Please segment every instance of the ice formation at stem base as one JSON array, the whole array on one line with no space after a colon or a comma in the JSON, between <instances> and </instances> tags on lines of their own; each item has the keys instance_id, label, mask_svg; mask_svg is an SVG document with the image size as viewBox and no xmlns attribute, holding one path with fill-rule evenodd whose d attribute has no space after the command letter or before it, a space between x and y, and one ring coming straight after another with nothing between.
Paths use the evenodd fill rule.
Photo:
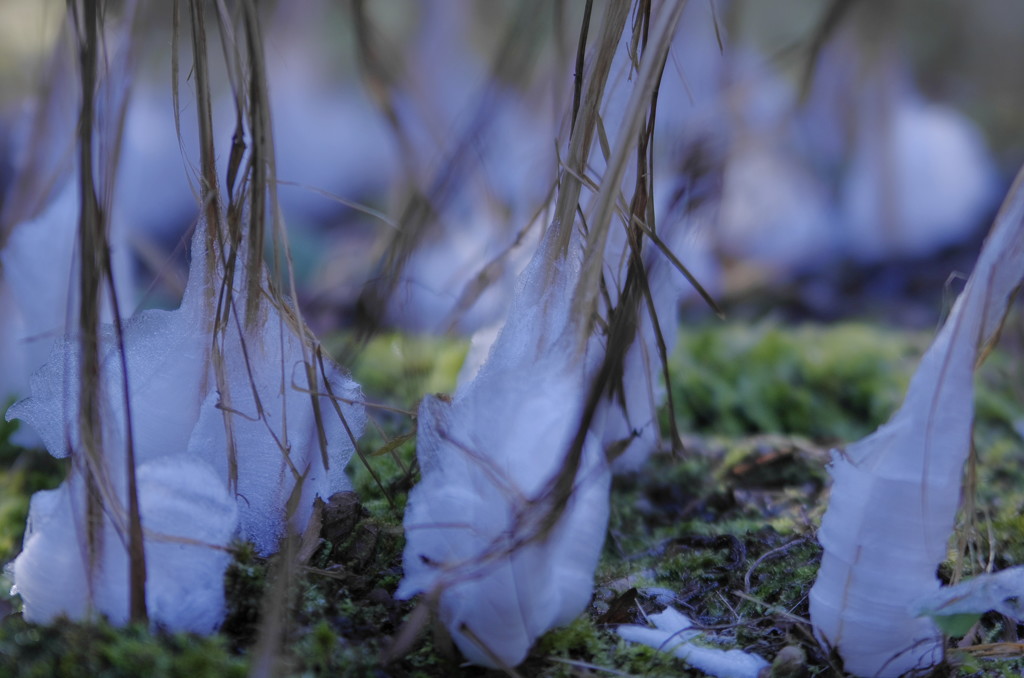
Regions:
<instances>
[{"instance_id":1,"label":"ice formation at stem base","mask_svg":"<svg viewBox=\"0 0 1024 678\"><path fill-rule=\"evenodd\" d=\"M169 630L209 633L218 627L224 615L224 571L231 558L226 547L238 524L236 503L211 467L199 460L180 455L161 458L138 467L140 516L145 530L144 546L147 578L146 604L152 623ZM14 563L15 590L24 600L24 616L29 622L48 623L63 615L77 620L97 611L119 625L129 620L128 570L129 560L124 533L124 496L106 505L98 538L98 545L91 557L87 546L87 488L84 474L77 467L56 490L38 492L32 497L25 547Z\"/></svg>"},{"instance_id":2,"label":"ice formation at stem base","mask_svg":"<svg viewBox=\"0 0 1024 678\"><path fill-rule=\"evenodd\" d=\"M926 670L941 661L944 637L930 619L917 617L916 602L940 589L936 570L945 557L959 503L963 466L971 449L974 369L980 355L994 340L1024 270L1024 178L1018 175L962 295L912 378L905 401L891 420L872 435L835 454L830 470L834 480L830 503L817 537L825 550L816 582L810 593L810 615L818 637L840 651L846 671L863 676L896 677L913 670Z\"/></svg>"},{"instance_id":3,"label":"ice formation at stem base","mask_svg":"<svg viewBox=\"0 0 1024 678\"><path fill-rule=\"evenodd\" d=\"M174 311L147 310L123 324L123 352L112 327L100 331L101 368L97 396L101 420L100 451L86 452L78 434L80 342L70 336L56 343L48 363L31 378L32 396L13 405L6 415L33 426L54 456L72 458L72 473L58 490L39 493L32 500L25 548L14 565L15 584L24 601L27 619L46 622L61 614L78 619L96 610L118 624L128 619L127 424L130 417L148 576L146 599L153 622L176 630L213 631L223 615L223 572L229 560L227 546L234 536L253 541L261 554L270 554L287 531L303 532L317 496L325 498L350 486L344 471L365 422L359 387L328 360L318 365L311 392L299 330L276 308L267 303L259 320L247 327L239 320L217 337L224 356L220 381L210 354L214 339L208 290L213 288L204 255L205 231L197 228L189 285L180 308ZM100 505L102 526L87 530L85 516ZM317 426L322 423L326 444L322 449ZM320 418L314 412L312 397L319 403ZM235 464L228 462L231 446L235 451Z\"/></svg>"},{"instance_id":4,"label":"ice formation at stem base","mask_svg":"<svg viewBox=\"0 0 1024 678\"><path fill-rule=\"evenodd\" d=\"M548 488L568 462L567 454L579 425L586 388L586 364L577 327L568 311L577 271L570 261L560 260L554 273L546 269L543 247L519 280L510 316L487 360L473 381L459 388L451 401L427 397L419 409L418 457L424 478L411 492L405 522L407 541L404 557L405 576L395 596L405 599L422 592L440 594L440 617L464 655L474 663L490 667L515 666L523 660L536 639L547 630L573 620L587 605L608 519L609 470L596 437L587 435L571 493L559 514ZM555 514L558 519L546 529L541 524Z\"/></svg>"}]
</instances>

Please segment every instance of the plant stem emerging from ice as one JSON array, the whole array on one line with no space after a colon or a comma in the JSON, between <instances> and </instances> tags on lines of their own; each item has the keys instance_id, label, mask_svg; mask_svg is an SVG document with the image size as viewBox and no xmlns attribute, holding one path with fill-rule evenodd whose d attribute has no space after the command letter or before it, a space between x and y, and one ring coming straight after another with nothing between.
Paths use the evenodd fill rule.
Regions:
<instances>
[{"instance_id":1,"label":"plant stem emerging from ice","mask_svg":"<svg viewBox=\"0 0 1024 678\"><path fill-rule=\"evenodd\" d=\"M119 506L104 507L104 494L111 502L117 493L102 491L107 482L103 451L102 414L99 409L101 382L99 335L102 301L101 289L105 280L113 290L105 215L97 196L94 165L95 96L97 89L100 36L103 8L97 0L86 0L81 5L69 2L78 40L82 101L78 129L79 143L80 219L79 223L80 271L79 341L81 346L79 431L85 457L88 498L86 522L90 566L94 566L103 544L99 544L105 511L119 514ZM126 438L126 473L128 494L127 537L129 557L129 610L132 621L143 621L147 618L146 599L146 567L130 423ZM114 322L119 323L115 296Z\"/></svg>"}]
</instances>

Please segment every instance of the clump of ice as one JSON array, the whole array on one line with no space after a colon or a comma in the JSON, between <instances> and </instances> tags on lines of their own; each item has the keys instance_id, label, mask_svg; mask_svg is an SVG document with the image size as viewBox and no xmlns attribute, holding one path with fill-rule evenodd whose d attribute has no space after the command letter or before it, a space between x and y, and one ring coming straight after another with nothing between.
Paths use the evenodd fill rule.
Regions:
<instances>
[{"instance_id":1,"label":"clump of ice","mask_svg":"<svg viewBox=\"0 0 1024 678\"><path fill-rule=\"evenodd\" d=\"M717 678L757 678L762 670L768 667L769 663L758 655L735 649L724 650L693 642L706 634L695 627L690 619L669 606L661 613L651 615L650 620L655 624L655 628L632 625L619 626L616 630L619 635L628 641L641 643L662 651L671 652L691 666Z\"/></svg>"},{"instance_id":2,"label":"clump of ice","mask_svg":"<svg viewBox=\"0 0 1024 678\"><path fill-rule=\"evenodd\" d=\"M101 461L88 459L78 434L80 342L72 334L56 344L47 364L32 377L32 396L11 406L6 418L21 418L38 432L53 455L72 458L72 471L62 487L33 497L25 548L14 565L16 589L22 594L27 618L45 622L62 613L77 619L95 609L119 623L127 616L127 422L130 415L148 572L147 599L154 622L176 629L211 631L223 616L223 572L228 560L226 547L234 535L253 541L261 554L272 553L288 529L301 532L309 520L314 500L351 487L343 472L365 423L359 387L327 359L315 385L326 442L322 450L308 384L300 336L292 324L268 304L261 320L251 327L234 322L222 337L225 381L218 382L211 355L213 341L209 289L221 274L206 271L204 229L196 230L190 281L180 308L173 311L147 310L123 324L123 356L113 327L104 327L100 335L101 369L98 392L102 443ZM86 484L92 477L100 489L104 511L99 545L90 550L86 526ZM234 464L229 463L228 429L236 452ZM327 387L340 401L336 409ZM336 416L339 409L348 427Z\"/></svg>"},{"instance_id":3,"label":"clump of ice","mask_svg":"<svg viewBox=\"0 0 1024 678\"><path fill-rule=\"evenodd\" d=\"M141 465L137 471L141 521L144 527L147 582L146 604L152 623L173 631L212 632L224 616L224 571L231 557L226 547L237 526L237 507L216 473L203 461L178 454ZM122 491L116 501L105 504L99 527L93 531L99 540L91 559L87 543L86 478L77 466L58 489L36 493L32 499L24 549L13 565L15 588L24 601L24 617L31 622L48 623L61 615L80 620L92 611L101 613L117 625L129 621L128 563L124 525L126 501Z\"/></svg>"},{"instance_id":4,"label":"clump of ice","mask_svg":"<svg viewBox=\"0 0 1024 678\"><path fill-rule=\"evenodd\" d=\"M240 333L235 325L228 330L224 345L226 375L231 395L211 388L202 402L188 444L189 454L209 460L222 478L229 480L228 435L224 418L226 411L231 413L231 433L237 457L237 494L239 502L241 536L254 542L260 555L274 552L288 529L301 533L310 518L316 496L326 499L332 494L352 488L344 470L354 450L354 440L361 435L366 420L363 406L349 403L363 399L359 386L329 360L325 360L326 381L317 371L317 397L326 447L321 450L317 419L309 396L300 338L272 308L259 334ZM290 497L297 483L301 483L301 496L290 518L287 514ZM339 417L328 391L336 397L344 422Z\"/></svg>"},{"instance_id":5,"label":"clump of ice","mask_svg":"<svg viewBox=\"0 0 1024 678\"><path fill-rule=\"evenodd\" d=\"M543 246L518 282L509 318L475 379L459 387L451 401L428 396L419 409L418 457L424 478L411 493L405 520L407 542L404 557L405 576L396 595L402 599L424 592L440 595L440 617L464 655L472 662L491 667L514 666L523 660L536 638L549 629L570 621L587 606L608 517L609 471L596 437L588 435L568 502L549 532L537 527L552 508L545 494L550 482L563 468L579 424L587 385L585 360L576 324L569 308L578 270L574 262L563 259L550 271Z\"/></svg>"}]
</instances>

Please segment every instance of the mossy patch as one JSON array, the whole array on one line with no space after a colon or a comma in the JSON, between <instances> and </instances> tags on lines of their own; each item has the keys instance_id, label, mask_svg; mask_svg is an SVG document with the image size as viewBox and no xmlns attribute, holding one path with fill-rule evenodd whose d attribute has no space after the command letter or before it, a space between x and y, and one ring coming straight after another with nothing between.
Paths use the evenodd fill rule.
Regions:
<instances>
[{"instance_id":1,"label":"mossy patch","mask_svg":"<svg viewBox=\"0 0 1024 678\"><path fill-rule=\"evenodd\" d=\"M687 669L685 663L670 654L659 652L651 648L627 643L616 636L610 626L601 625L590 616L582 616L567 626L550 632L540 639L531 654L531 659L521 667L520 671L525 675L541 675L547 678L573 678L581 675L622 674L640 676L683 678L701 675Z\"/></svg>"},{"instance_id":2,"label":"mossy patch","mask_svg":"<svg viewBox=\"0 0 1024 678\"><path fill-rule=\"evenodd\" d=\"M455 389L457 376L469 346L464 340L391 333L375 336L358 352L352 364L353 377L361 385L369 403L367 410L370 422L359 444L360 457L353 459L349 467L355 489L367 507L375 511L388 511L391 515L400 516L404 510L406 496L414 481L416 412L420 400L425 394L450 393ZM330 342L336 351L342 351L350 337L339 335Z\"/></svg>"},{"instance_id":3,"label":"mossy patch","mask_svg":"<svg viewBox=\"0 0 1024 678\"><path fill-rule=\"evenodd\" d=\"M360 349L351 365L352 375L370 399L379 398L394 406L410 408L426 393L449 393L454 390L457 376L468 349L468 343L463 340L425 336L418 336L389 333L375 336ZM340 350L346 340L342 335L329 342Z\"/></svg>"},{"instance_id":4,"label":"mossy patch","mask_svg":"<svg viewBox=\"0 0 1024 678\"><path fill-rule=\"evenodd\" d=\"M186 634L152 634L147 628L133 625L118 629L102 621L94 623L73 623L63 620L46 627L29 624L14 616L0 624L0 675L28 678L136 678L141 675L159 678L242 678L247 675L247 663L244 658L232 654L221 636L215 635L207 638Z\"/></svg>"},{"instance_id":5,"label":"mossy patch","mask_svg":"<svg viewBox=\"0 0 1024 678\"><path fill-rule=\"evenodd\" d=\"M864 436L886 420L900 402L915 360L926 344L921 336L856 324L827 327L805 326L793 329L763 324L751 327L739 325L711 326L683 331L679 344L670 361L678 425L684 430L728 436L738 436L762 433L795 434L826 442L852 441Z\"/></svg>"}]
</instances>

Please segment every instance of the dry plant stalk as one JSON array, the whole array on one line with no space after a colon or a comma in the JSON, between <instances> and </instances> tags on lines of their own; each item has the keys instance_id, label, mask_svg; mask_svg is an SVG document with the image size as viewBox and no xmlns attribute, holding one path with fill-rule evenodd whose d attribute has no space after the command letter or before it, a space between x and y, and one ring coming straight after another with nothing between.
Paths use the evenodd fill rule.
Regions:
<instances>
[{"instance_id":1,"label":"dry plant stalk","mask_svg":"<svg viewBox=\"0 0 1024 678\"><path fill-rule=\"evenodd\" d=\"M316 339L306 327L297 305L295 277L279 207L267 76L259 14L255 2L241 0L231 8L221 0L215 5L217 26L234 96L236 127L228 160L226 202L216 174L205 3L189 0L194 68L200 136L200 182L208 249L211 253L207 278L218 282L209 299L214 318L211 356L224 419L232 489L236 490L239 468L232 421L239 413L233 410L227 368L227 337L236 337L246 367L257 421L269 417L255 383L245 330L258 328L270 320L269 308L276 310L279 325L267 339L277 344L283 357L287 334L298 336L302 355L302 383L293 383L287 364L276 365L279 395L295 388L309 394L323 469L330 469L324 420L319 398L331 388ZM280 655L287 618L297 555L295 535L288 534L276 559L274 582L266 595L252 676L272 673ZM271 416L281 423L281 437L275 441L295 483L286 507L286 525L299 506L308 469L298 469L290 460L289 419L285 398L280 397L281 409ZM272 229L274 275L269 274L263 257L268 224ZM334 410L354 443L355 436L336 402ZM290 302L282 294L284 286L292 293Z\"/></svg>"},{"instance_id":2,"label":"dry plant stalk","mask_svg":"<svg viewBox=\"0 0 1024 678\"><path fill-rule=\"evenodd\" d=\"M596 206L588 227L582 270L572 299L571 314L582 322L577 336L579 353L584 352L595 327L608 230L616 210L616 201L629 157L634 153L640 135L645 109L649 110L658 85L669 48L686 1L666 2L654 20L655 32L649 39L621 129L596 198ZM635 311L624 310L619 312L608 341L609 346L588 393L577 432L562 470L553 478L544 496L545 509L535 538L543 538L557 522L571 496L583 453L585 440L600 402L616 374L620 372L625 347L629 345L629 332L636 319ZM561 242L568 248L576 207L582 185L579 178L584 175L570 164L559 194L554 227L560 229ZM611 3L595 69L604 69L605 80L626 19L624 3ZM593 100L600 101L600 91L590 83L577 129L589 130L591 138L599 120L599 106L590 104ZM574 132L570 148L569 161L586 162L573 145L578 140ZM618 34L612 43L607 26L613 20L618 26Z\"/></svg>"},{"instance_id":3,"label":"dry plant stalk","mask_svg":"<svg viewBox=\"0 0 1024 678\"><path fill-rule=\"evenodd\" d=\"M99 405L101 401L100 332L104 284L109 291L122 361L124 354L123 338L120 333L120 318L111 270L107 215L109 206L100 204L94 171L97 155L94 144L96 132L96 96L98 85L100 57L103 53L102 26L105 7L96 0L85 0L81 3L68 2L78 44L82 100L78 126L80 207L79 234L80 260L78 341L81 349L78 425L82 447L74 457L76 463L82 463L88 489L86 524L91 578L102 547L100 543L104 513L110 510L116 517L123 514L109 486L103 448L103 420ZM147 618L146 601L146 567L130 421L128 416L126 441L127 525L120 528L126 532L129 557L129 610L132 621L143 621ZM98 165L108 172L106 196L109 202L116 163L112 161ZM119 118L123 126L123 111Z\"/></svg>"}]
</instances>

